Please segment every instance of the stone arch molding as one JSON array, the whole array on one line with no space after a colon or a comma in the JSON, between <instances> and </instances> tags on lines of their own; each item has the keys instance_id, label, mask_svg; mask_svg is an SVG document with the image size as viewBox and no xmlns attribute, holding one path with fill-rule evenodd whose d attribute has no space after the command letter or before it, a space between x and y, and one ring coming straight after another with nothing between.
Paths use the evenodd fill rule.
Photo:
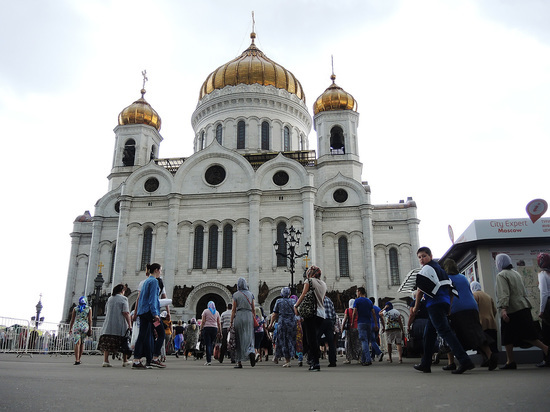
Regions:
<instances>
[{"instance_id":1,"label":"stone arch molding","mask_svg":"<svg viewBox=\"0 0 550 412\"><path fill-rule=\"evenodd\" d=\"M262 306L266 315L270 314L270 309L271 305L275 300L281 296L281 289L285 287L287 285L282 285L280 286L276 286L272 288L270 288L269 292L264 302L261 306Z\"/></svg>"},{"instance_id":2,"label":"stone arch molding","mask_svg":"<svg viewBox=\"0 0 550 412\"><path fill-rule=\"evenodd\" d=\"M194 288L187 298L186 303L184 308L185 312L190 313L194 313L196 305L201 298L206 295L212 293L217 294L223 297L227 303L232 301L232 295L230 291L223 285L219 283L215 282L207 282L201 284Z\"/></svg>"}]
</instances>

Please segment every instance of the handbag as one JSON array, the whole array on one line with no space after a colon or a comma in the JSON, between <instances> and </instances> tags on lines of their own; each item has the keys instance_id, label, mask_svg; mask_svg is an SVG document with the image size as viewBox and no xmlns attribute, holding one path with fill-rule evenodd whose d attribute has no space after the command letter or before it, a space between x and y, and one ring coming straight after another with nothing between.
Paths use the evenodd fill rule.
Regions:
<instances>
[{"instance_id":1,"label":"handbag","mask_svg":"<svg viewBox=\"0 0 550 412\"><path fill-rule=\"evenodd\" d=\"M124 336L122 338L121 336L121 341L120 352L127 355L127 356L131 356L132 352L133 352L131 348L130 348L132 336L131 335L130 329L128 328Z\"/></svg>"},{"instance_id":2,"label":"handbag","mask_svg":"<svg viewBox=\"0 0 550 412\"><path fill-rule=\"evenodd\" d=\"M314 291L311 280L309 280L309 291L305 294L304 298L298 308L298 311L301 317L305 319L311 318L315 316L317 311L316 309L317 303Z\"/></svg>"},{"instance_id":3,"label":"handbag","mask_svg":"<svg viewBox=\"0 0 550 412\"><path fill-rule=\"evenodd\" d=\"M214 347L213 352L214 359L219 359L221 351L221 344L218 340Z\"/></svg>"},{"instance_id":4,"label":"handbag","mask_svg":"<svg viewBox=\"0 0 550 412\"><path fill-rule=\"evenodd\" d=\"M253 320L254 328L260 327L257 319L255 313L251 313L253 314ZM241 292L245 297L251 307L251 311L252 309L252 305L250 301L246 295L242 292Z\"/></svg>"}]
</instances>

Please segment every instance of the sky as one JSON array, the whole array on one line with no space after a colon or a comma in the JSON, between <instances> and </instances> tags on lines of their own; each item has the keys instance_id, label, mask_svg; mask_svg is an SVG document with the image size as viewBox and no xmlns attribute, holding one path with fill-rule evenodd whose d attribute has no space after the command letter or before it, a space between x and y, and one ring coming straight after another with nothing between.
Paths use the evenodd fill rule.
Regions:
<instances>
[{"instance_id":1,"label":"sky","mask_svg":"<svg viewBox=\"0 0 550 412\"><path fill-rule=\"evenodd\" d=\"M313 102L330 84L332 55L337 84L356 98L360 115L358 134L364 181L369 182L373 204L392 204L412 196L418 207L420 244L429 246L438 258L452 245L447 228L451 224L456 239L474 219L526 218L525 205L534 198L550 199L548 154L550 150L550 2L539 0L339 0L224 1L130 0L0 0L0 134L4 149L0 172L8 180L2 208L4 236L0 242L5 269L0 294L0 317L30 319L41 294L45 321L60 321L69 261L73 220L88 209L93 215L95 202L107 192L115 139L118 112L140 97L143 70L147 70L146 99L162 118L160 158L191 156L192 150L191 116L196 107L202 83L214 69L241 54L250 45L251 11L255 13L256 44L267 56L292 72L303 86L311 116ZM314 129L309 135L310 149L317 149Z\"/></svg>"}]
</instances>

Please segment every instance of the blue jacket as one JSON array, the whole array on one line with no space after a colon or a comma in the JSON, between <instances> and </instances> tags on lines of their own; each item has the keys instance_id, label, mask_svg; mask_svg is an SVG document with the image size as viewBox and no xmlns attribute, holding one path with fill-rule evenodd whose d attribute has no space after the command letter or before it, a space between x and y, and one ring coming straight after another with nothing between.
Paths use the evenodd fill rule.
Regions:
<instances>
[{"instance_id":1,"label":"blue jacket","mask_svg":"<svg viewBox=\"0 0 550 412\"><path fill-rule=\"evenodd\" d=\"M149 312L151 312L153 316L160 316L159 292L160 294L159 284L156 278L151 275L147 279L143 284L140 293L138 307L138 311L137 316Z\"/></svg>"}]
</instances>

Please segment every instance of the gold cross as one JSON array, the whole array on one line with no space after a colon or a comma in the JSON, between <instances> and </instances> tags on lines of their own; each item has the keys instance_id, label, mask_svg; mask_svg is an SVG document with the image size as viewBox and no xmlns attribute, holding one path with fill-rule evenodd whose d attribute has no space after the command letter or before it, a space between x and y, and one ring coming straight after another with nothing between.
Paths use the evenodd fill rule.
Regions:
<instances>
[{"instance_id":1,"label":"gold cross","mask_svg":"<svg viewBox=\"0 0 550 412\"><path fill-rule=\"evenodd\" d=\"M306 268L310 267L308 266L310 265L308 265L311 259L310 260L309 256L307 256L303 259L306 263Z\"/></svg>"},{"instance_id":2,"label":"gold cross","mask_svg":"<svg viewBox=\"0 0 550 412\"><path fill-rule=\"evenodd\" d=\"M104 266L102 262L100 262L98 266L99 268L99 274L103 273L102 272L102 269Z\"/></svg>"},{"instance_id":3,"label":"gold cross","mask_svg":"<svg viewBox=\"0 0 550 412\"><path fill-rule=\"evenodd\" d=\"M144 70L142 71L143 81L143 88L142 86L143 90L145 88L145 84L147 80L148 81L146 70Z\"/></svg>"}]
</instances>

